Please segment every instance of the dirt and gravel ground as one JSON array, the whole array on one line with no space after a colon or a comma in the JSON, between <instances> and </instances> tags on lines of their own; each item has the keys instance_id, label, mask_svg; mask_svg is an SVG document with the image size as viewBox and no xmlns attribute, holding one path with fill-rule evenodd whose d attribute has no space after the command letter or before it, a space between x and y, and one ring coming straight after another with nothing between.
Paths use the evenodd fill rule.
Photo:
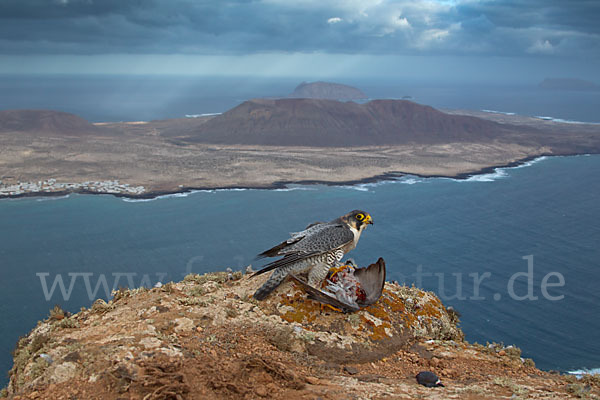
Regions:
<instances>
[{"instance_id":1,"label":"dirt and gravel ground","mask_svg":"<svg viewBox=\"0 0 600 400\"><path fill-rule=\"evenodd\" d=\"M532 361L521 359L519 349L501 345L483 346L464 342L456 313L446 309L433 293L388 283L379 302L357 313L344 314L319 306L289 282L263 302L254 301L250 296L265 278L224 272L204 275L190 275L183 281L152 289L120 290L109 304L99 299L91 308L70 316L57 309L18 344L7 395L13 399L252 399L263 398L286 399L483 399L533 398L537 399L600 398L600 380L592 377L582 381L536 369ZM417 384L414 376L423 369L432 371L442 378L446 387L426 388Z\"/></svg>"}]
</instances>

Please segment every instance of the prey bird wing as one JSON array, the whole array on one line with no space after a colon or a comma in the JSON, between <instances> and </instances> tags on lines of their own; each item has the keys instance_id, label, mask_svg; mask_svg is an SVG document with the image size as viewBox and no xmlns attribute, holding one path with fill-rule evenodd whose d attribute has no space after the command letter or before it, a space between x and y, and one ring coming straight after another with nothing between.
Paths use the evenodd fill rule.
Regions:
<instances>
[{"instance_id":1,"label":"prey bird wing","mask_svg":"<svg viewBox=\"0 0 600 400\"><path fill-rule=\"evenodd\" d=\"M384 260L380 257L376 263L371 264L366 268L359 268L355 270L354 275L358 280L367 297L362 301L358 301L358 305L361 307L366 307L376 302L381 297L385 283L386 275L386 265Z\"/></svg>"},{"instance_id":2,"label":"prey bird wing","mask_svg":"<svg viewBox=\"0 0 600 400\"><path fill-rule=\"evenodd\" d=\"M341 310L346 313L358 311L360 308L354 306L354 305L340 301L337 298L330 295L309 285L294 275L290 274L291 278L303 288L303 290L307 292L310 298L323 304L327 304Z\"/></svg>"}]
</instances>

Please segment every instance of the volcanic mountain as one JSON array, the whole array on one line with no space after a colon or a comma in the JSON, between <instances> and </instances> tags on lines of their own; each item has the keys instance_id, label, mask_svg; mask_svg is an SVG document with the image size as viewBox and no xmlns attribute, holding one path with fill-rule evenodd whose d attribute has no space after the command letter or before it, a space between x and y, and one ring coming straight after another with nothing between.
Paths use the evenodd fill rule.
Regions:
<instances>
[{"instance_id":1,"label":"volcanic mountain","mask_svg":"<svg viewBox=\"0 0 600 400\"><path fill-rule=\"evenodd\" d=\"M5 110L0 112L0 133L23 132L39 134L47 136L83 136L109 133L106 130L92 124L84 119L73 114L63 112L48 110Z\"/></svg>"},{"instance_id":2,"label":"volcanic mountain","mask_svg":"<svg viewBox=\"0 0 600 400\"><path fill-rule=\"evenodd\" d=\"M194 134L183 139L188 141L221 144L241 144L291 146L358 146L404 144L431 144L457 142L487 142L524 128L494 122L470 116L446 114L431 107L404 100L376 100L363 104L316 99L256 99L247 101L199 126Z\"/></svg>"},{"instance_id":3,"label":"volcanic mountain","mask_svg":"<svg viewBox=\"0 0 600 400\"><path fill-rule=\"evenodd\" d=\"M310 83L304 82L297 86L292 94L289 95L290 98L309 98L320 99L343 100L353 100L366 99L367 97L363 92L358 89L351 86L336 83L324 82L319 81Z\"/></svg>"}]
</instances>

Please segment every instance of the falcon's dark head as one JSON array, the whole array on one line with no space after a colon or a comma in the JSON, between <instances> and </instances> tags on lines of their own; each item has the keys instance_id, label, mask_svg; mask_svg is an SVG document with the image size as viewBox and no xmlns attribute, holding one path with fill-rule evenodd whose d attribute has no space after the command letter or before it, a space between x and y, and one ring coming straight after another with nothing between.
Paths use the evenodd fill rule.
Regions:
<instances>
[{"instance_id":1,"label":"falcon's dark head","mask_svg":"<svg viewBox=\"0 0 600 400\"><path fill-rule=\"evenodd\" d=\"M373 224L373 220L369 214L361 210L354 210L340 217L341 220L349 225L354 228L360 231L365 228L369 224Z\"/></svg>"}]
</instances>

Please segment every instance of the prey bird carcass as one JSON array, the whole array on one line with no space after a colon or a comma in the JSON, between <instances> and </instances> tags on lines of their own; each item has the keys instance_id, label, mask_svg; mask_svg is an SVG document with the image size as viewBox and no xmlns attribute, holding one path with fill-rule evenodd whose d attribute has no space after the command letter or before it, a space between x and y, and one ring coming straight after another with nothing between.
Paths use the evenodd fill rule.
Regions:
<instances>
[{"instance_id":1,"label":"prey bird carcass","mask_svg":"<svg viewBox=\"0 0 600 400\"><path fill-rule=\"evenodd\" d=\"M354 262L349 260L340 267L331 268L321 290L317 289L295 275L291 274L292 279L302 287L308 294L310 298L323 304L328 305L343 312L353 312L375 303L381 297L385 283L386 273L386 268L384 258L379 258L376 262L365 268L360 268L356 266Z\"/></svg>"}]
</instances>

